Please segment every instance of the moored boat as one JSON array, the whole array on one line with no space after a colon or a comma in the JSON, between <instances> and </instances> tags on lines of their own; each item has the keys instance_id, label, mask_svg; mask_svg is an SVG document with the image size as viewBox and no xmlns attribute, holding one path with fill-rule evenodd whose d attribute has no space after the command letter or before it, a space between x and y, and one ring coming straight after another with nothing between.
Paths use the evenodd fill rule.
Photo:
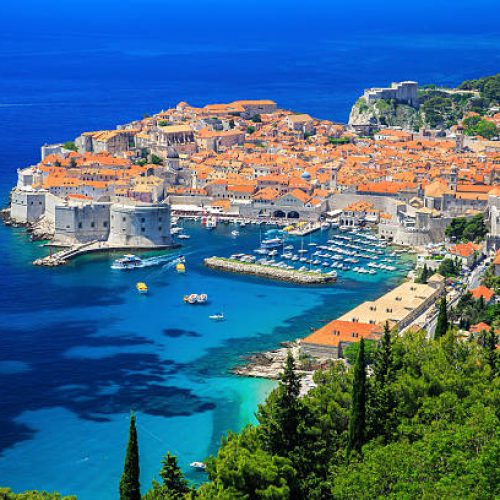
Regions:
<instances>
[{"instance_id":1,"label":"moored boat","mask_svg":"<svg viewBox=\"0 0 500 500\"><path fill-rule=\"evenodd\" d=\"M145 282L138 282L136 285L136 287L137 291L141 294L145 294L148 292L148 288Z\"/></svg>"}]
</instances>

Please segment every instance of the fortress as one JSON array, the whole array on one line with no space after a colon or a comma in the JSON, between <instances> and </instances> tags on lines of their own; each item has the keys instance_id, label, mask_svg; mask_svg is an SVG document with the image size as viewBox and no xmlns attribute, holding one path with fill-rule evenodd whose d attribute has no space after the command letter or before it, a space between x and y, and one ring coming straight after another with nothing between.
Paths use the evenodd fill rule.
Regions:
<instances>
[{"instance_id":1,"label":"fortress","mask_svg":"<svg viewBox=\"0 0 500 500\"><path fill-rule=\"evenodd\" d=\"M97 201L83 197L60 197L51 193L45 189L36 189L31 185L22 185L26 180L26 169L20 171L18 184L11 194L10 217L13 223L34 225L41 224L45 233L53 233L53 240L56 245L69 246L95 242L105 242L109 248L140 248L167 247L173 245L170 230L170 206L165 203L139 203L129 199L117 201Z\"/></svg>"},{"instance_id":2,"label":"fortress","mask_svg":"<svg viewBox=\"0 0 500 500\"><path fill-rule=\"evenodd\" d=\"M402 82L395 82L391 84L391 87L381 88L374 88L366 89L363 96L369 104L381 99L391 99L396 101L399 103L404 103L416 108L419 104L418 99L418 83L413 81L404 81Z\"/></svg>"}]
</instances>

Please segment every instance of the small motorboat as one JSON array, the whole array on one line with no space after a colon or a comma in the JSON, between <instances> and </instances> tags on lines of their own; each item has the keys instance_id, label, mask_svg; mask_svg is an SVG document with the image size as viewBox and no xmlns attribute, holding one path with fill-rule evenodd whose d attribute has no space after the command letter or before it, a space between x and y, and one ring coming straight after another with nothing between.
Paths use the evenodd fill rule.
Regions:
<instances>
[{"instance_id":1,"label":"small motorboat","mask_svg":"<svg viewBox=\"0 0 500 500\"><path fill-rule=\"evenodd\" d=\"M196 304L197 302L197 294L192 294L184 296L184 302L188 304Z\"/></svg>"},{"instance_id":2,"label":"small motorboat","mask_svg":"<svg viewBox=\"0 0 500 500\"><path fill-rule=\"evenodd\" d=\"M178 262L176 265L176 271L179 273L185 273L186 271L185 264L182 262Z\"/></svg>"},{"instance_id":3,"label":"small motorboat","mask_svg":"<svg viewBox=\"0 0 500 500\"><path fill-rule=\"evenodd\" d=\"M184 234L180 234L176 237L179 239L190 239L191 236L187 234L186 234L182 233Z\"/></svg>"},{"instance_id":4,"label":"small motorboat","mask_svg":"<svg viewBox=\"0 0 500 500\"><path fill-rule=\"evenodd\" d=\"M210 319L214 321L224 321L225 319L224 315L221 311L221 313L217 313L209 316L209 320Z\"/></svg>"},{"instance_id":5,"label":"small motorboat","mask_svg":"<svg viewBox=\"0 0 500 500\"><path fill-rule=\"evenodd\" d=\"M141 294L147 294L148 290L148 289L147 285L143 282L138 282L136 285L136 287L137 291Z\"/></svg>"},{"instance_id":6,"label":"small motorboat","mask_svg":"<svg viewBox=\"0 0 500 500\"><path fill-rule=\"evenodd\" d=\"M114 269L123 270L127 270L144 267L144 263L141 258L131 254L122 256L124 257L117 259L113 262L111 268Z\"/></svg>"},{"instance_id":7,"label":"small motorboat","mask_svg":"<svg viewBox=\"0 0 500 500\"><path fill-rule=\"evenodd\" d=\"M233 230L232 232L231 230L231 235L234 237L236 237L240 235L239 231L237 230Z\"/></svg>"},{"instance_id":8,"label":"small motorboat","mask_svg":"<svg viewBox=\"0 0 500 500\"><path fill-rule=\"evenodd\" d=\"M196 302L199 304L204 304L208 302L208 298L207 294L199 294L198 296L197 294Z\"/></svg>"},{"instance_id":9,"label":"small motorboat","mask_svg":"<svg viewBox=\"0 0 500 500\"><path fill-rule=\"evenodd\" d=\"M190 462L190 467L198 471L205 471L206 467L206 464L203 462L195 461L191 463Z\"/></svg>"}]
</instances>

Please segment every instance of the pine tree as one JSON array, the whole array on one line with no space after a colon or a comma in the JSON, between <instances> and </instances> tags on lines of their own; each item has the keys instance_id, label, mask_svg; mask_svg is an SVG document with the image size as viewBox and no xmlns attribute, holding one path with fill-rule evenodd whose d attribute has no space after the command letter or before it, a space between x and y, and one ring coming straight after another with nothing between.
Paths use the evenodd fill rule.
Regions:
<instances>
[{"instance_id":1,"label":"pine tree","mask_svg":"<svg viewBox=\"0 0 500 500\"><path fill-rule=\"evenodd\" d=\"M283 456L288 456L293 450L298 443L298 428L301 416L301 403L299 399L300 389L300 380L295 371L295 361L293 356L289 350L283 372L280 378L281 383L277 389L270 394L266 405L261 405L257 416L260 423L263 436L264 447L273 454L277 454Z\"/></svg>"},{"instance_id":2,"label":"pine tree","mask_svg":"<svg viewBox=\"0 0 500 500\"><path fill-rule=\"evenodd\" d=\"M437 339L445 335L448 329L447 305L446 299L446 295L444 295L441 300L440 305L439 312L437 320L434 338Z\"/></svg>"},{"instance_id":3,"label":"pine tree","mask_svg":"<svg viewBox=\"0 0 500 500\"><path fill-rule=\"evenodd\" d=\"M366 430L366 391L366 364L364 350L364 339L362 338L360 342L360 346L357 360L354 369L354 376L352 394L352 401L349 421L348 436L348 454L352 451L360 452L365 440Z\"/></svg>"},{"instance_id":4,"label":"pine tree","mask_svg":"<svg viewBox=\"0 0 500 500\"><path fill-rule=\"evenodd\" d=\"M178 465L176 456L171 455L169 451L162 461L162 466L160 474L163 480L163 484L165 488L170 494L182 496L190 491L187 480L184 477L183 473Z\"/></svg>"},{"instance_id":5,"label":"pine tree","mask_svg":"<svg viewBox=\"0 0 500 500\"><path fill-rule=\"evenodd\" d=\"M139 478L140 474L139 461L139 455L137 435L134 413L132 411L130 418L129 438L126 453L124 468L120 482L120 500L140 500L141 498Z\"/></svg>"}]
</instances>

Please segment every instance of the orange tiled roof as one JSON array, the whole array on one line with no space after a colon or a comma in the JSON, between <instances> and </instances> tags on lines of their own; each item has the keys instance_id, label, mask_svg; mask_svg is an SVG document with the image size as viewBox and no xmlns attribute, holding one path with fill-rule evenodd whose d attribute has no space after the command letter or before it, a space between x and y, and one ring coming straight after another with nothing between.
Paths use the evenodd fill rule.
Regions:
<instances>
[{"instance_id":1,"label":"orange tiled roof","mask_svg":"<svg viewBox=\"0 0 500 500\"><path fill-rule=\"evenodd\" d=\"M357 342L362 338L375 340L379 338L381 333L381 329L379 325L374 325L366 323L352 322L346 321L334 320L329 323L302 340L302 343L308 343L312 344L336 347L342 342Z\"/></svg>"},{"instance_id":2,"label":"orange tiled roof","mask_svg":"<svg viewBox=\"0 0 500 500\"><path fill-rule=\"evenodd\" d=\"M470 291L472 295L475 299L479 299L481 296L487 302L489 302L494 295L494 291L487 287L482 285Z\"/></svg>"}]
</instances>

